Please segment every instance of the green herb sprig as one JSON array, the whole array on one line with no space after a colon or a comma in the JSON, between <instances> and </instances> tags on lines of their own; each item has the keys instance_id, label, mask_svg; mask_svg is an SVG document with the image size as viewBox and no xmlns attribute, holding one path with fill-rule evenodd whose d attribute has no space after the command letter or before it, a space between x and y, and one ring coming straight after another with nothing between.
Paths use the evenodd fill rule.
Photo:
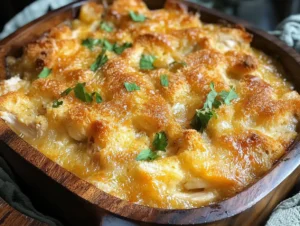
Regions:
<instances>
[{"instance_id":1,"label":"green herb sprig","mask_svg":"<svg viewBox=\"0 0 300 226\"><path fill-rule=\"evenodd\" d=\"M163 73L160 77L160 82L163 87L168 87L169 85L168 75L164 74Z\"/></svg>"},{"instance_id":2,"label":"green herb sprig","mask_svg":"<svg viewBox=\"0 0 300 226\"><path fill-rule=\"evenodd\" d=\"M217 117L217 115L215 111L215 109L217 109L223 104L229 105L231 101L238 98L238 96L235 91L235 90L232 86L230 90L231 91L222 91L219 93L217 93L214 87L214 83L212 82L211 81L210 86L211 90L207 96L207 98L202 109L197 109L191 123L192 128L196 129L198 131L203 132L206 127L207 127L209 120L213 117Z\"/></svg>"},{"instance_id":3,"label":"green herb sprig","mask_svg":"<svg viewBox=\"0 0 300 226\"><path fill-rule=\"evenodd\" d=\"M91 50L93 50L95 46L99 46L109 51L112 51L119 55L122 54L125 49L132 47L132 43L130 43L126 42L121 45L119 45L116 43L112 44L112 43L105 39L101 39L87 38L88 39L84 39L81 44Z\"/></svg>"},{"instance_id":4,"label":"green herb sprig","mask_svg":"<svg viewBox=\"0 0 300 226\"><path fill-rule=\"evenodd\" d=\"M158 132L160 133L156 133L152 144L153 146L154 151L150 149L145 149L140 152L136 158L137 161L151 161L156 159L160 156L157 153L157 151L166 151L166 148L168 144L168 140L167 136L165 132Z\"/></svg>"},{"instance_id":5,"label":"green herb sprig","mask_svg":"<svg viewBox=\"0 0 300 226\"><path fill-rule=\"evenodd\" d=\"M100 23L100 28L105 31L108 32L112 32L113 31L113 27L110 23L103 21Z\"/></svg>"},{"instance_id":6,"label":"green herb sprig","mask_svg":"<svg viewBox=\"0 0 300 226\"><path fill-rule=\"evenodd\" d=\"M151 70L155 69L154 65L153 64L156 58L155 56L151 55L144 55L144 53L141 57L139 64L140 68L140 69L145 70Z\"/></svg>"},{"instance_id":7,"label":"green herb sprig","mask_svg":"<svg viewBox=\"0 0 300 226\"><path fill-rule=\"evenodd\" d=\"M53 70L46 67L45 66L38 76L38 78L45 78L49 76L52 71Z\"/></svg>"},{"instance_id":8,"label":"green herb sprig","mask_svg":"<svg viewBox=\"0 0 300 226\"><path fill-rule=\"evenodd\" d=\"M144 15L136 13L133 11L129 11L129 15L131 19L135 22L143 22L147 19L146 18Z\"/></svg>"},{"instance_id":9,"label":"green herb sprig","mask_svg":"<svg viewBox=\"0 0 300 226\"><path fill-rule=\"evenodd\" d=\"M53 109L54 108L57 108L64 103L62 102L64 101L54 100L52 104Z\"/></svg>"},{"instance_id":10,"label":"green herb sprig","mask_svg":"<svg viewBox=\"0 0 300 226\"><path fill-rule=\"evenodd\" d=\"M96 103L100 103L103 101L101 96L98 92L88 93L85 88L86 83L78 83L74 86L76 87L70 87L65 90L60 94L62 98L63 97L66 96L72 91L74 91L74 94L76 98L81 100L82 101L88 103L92 103L94 96L95 98Z\"/></svg>"},{"instance_id":11,"label":"green herb sprig","mask_svg":"<svg viewBox=\"0 0 300 226\"><path fill-rule=\"evenodd\" d=\"M136 158L137 161L145 161L154 160L158 158L159 156L158 154L150 149L145 149L141 151Z\"/></svg>"},{"instance_id":12,"label":"green herb sprig","mask_svg":"<svg viewBox=\"0 0 300 226\"><path fill-rule=\"evenodd\" d=\"M126 89L128 92L132 92L135 91L140 90L140 87L134 83L131 83L125 82L124 85Z\"/></svg>"},{"instance_id":13,"label":"green herb sprig","mask_svg":"<svg viewBox=\"0 0 300 226\"><path fill-rule=\"evenodd\" d=\"M106 54L104 53L106 53L106 49L103 49L96 59L94 63L90 66L90 71L91 69L94 73L95 72L101 67L108 61L108 58Z\"/></svg>"}]
</instances>

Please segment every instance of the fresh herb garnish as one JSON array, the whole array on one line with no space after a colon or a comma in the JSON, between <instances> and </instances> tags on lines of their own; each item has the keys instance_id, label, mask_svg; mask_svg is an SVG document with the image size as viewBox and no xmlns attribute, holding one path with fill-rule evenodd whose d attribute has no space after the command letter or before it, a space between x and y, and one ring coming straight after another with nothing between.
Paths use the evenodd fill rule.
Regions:
<instances>
[{"instance_id":1,"label":"fresh herb garnish","mask_svg":"<svg viewBox=\"0 0 300 226\"><path fill-rule=\"evenodd\" d=\"M45 66L38 76L38 78L44 78L48 77L52 70L53 69L50 69L46 67Z\"/></svg>"},{"instance_id":2,"label":"fresh herb garnish","mask_svg":"<svg viewBox=\"0 0 300 226\"><path fill-rule=\"evenodd\" d=\"M133 91L140 90L140 87L134 83L131 83L125 82L124 85L127 91L132 92Z\"/></svg>"},{"instance_id":3,"label":"fresh herb garnish","mask_svg":"<svg viewBox=\"0 0 300 226\"><path fill-rule=\"evenodd\" d=\"M146 18L144 15L135 13L134 11L129 11L129 14L132 20L136 22L143 22L147 19Z\"/></svg>"},{"instance_id":4,"label":"fresh herb garnish","mask_svg":"<svg viewBox=\"0 0 300 226\"><path fill-rule=\"evenodd\" d=\"M231 101L238 98L238 96L235 91L233 87L232 86L229 92L225 91L221 91L219 95L220 95L226 105L229 105Z\"/></svg>"},{"instance_id":5,"label":"fresh herb garnish","mask_svg":"<svg viewBox=\"0 0 300 226\"><path fill-rule=\"evenodd\" d=\"M61 93L60 95L63 97L64 96L66 96L74 89L70 87L68 88Z\"/></svg>"},{"instance_id":6,"label":"fresh herb garnish","mask_svg":"<svg viewBox=\"0 0 300 226\"><path fill-rule=\"evenodd\" d=\"M97 92L93 92L92 95L92 97L95 96L96 103L101 103L103 101L101 95Z\"/></svg>"},{"instance_id":7,"label":"fresh herb garnish","mask_svg":"<svg viewBox=\"0 0 300 226\"><path fill-rule=\"evenodd\" d=\"M100 24L100 28L105 31L110 32L114 31L113 30L113 26L108 23L104 21L103 20Z\"/></svg>"},{"instance_id":8,"label":"fresh herb garnish","mask_svg":"<svg viewBox=\"0 0 300 226\"><path fill-rule=\"evenodd\" d=\"M160 77L160 82L162 86L167 87L168 87L169 84L168 77L166 74L162 74Z\"/></svg>"},{"instance_id":9,"label":"fresh herb garnish","mask_svg":"<svg viewBox=\"0 0 300 226\"><path fill-rule=\"evenodd\" d=\"M85 87L85 83L77 83L77 84L74 88L74 93L76 97L77 98L83 101L84 102L90 103L93 100L92 95L87 92L86 93Z\"/></svg>"},{"instance_id":10,"label":"fresh herb garnish","mask_svg":"<svg viewBox=\"0 0 300 226\"><path fill-rule=\"evenodd\" d=\"M106 54L105 55L106 50L104 48L101 53L98 56L95 61L90 67L90 69L94 72L96 71L108 61L108 58Z\"/></svg>"},{"instance_id":11,"label":"fresh herb garnish","mask_svg":"<svg viewBox=\"0 0 300 226\"><path fill-rule=\"evenodd\" d=\"M160 156L155 152L154 152L150 149L145 149L141 151L136 158L137 161L153 160L154 160Z\"/></svg>"},{"instance_id":12,"label":"fresh herb garnish","mask_svg":"<svg viewBox=\"0 0 300 226\"><path fill-rule=\"evenodd\" d=\"M53 108L57 108L64 103L62 102L64 101L55 100L54 99L52 106Z\"/></svg>"},{"instance_id":13,"label":"fresh herb garnish","mask_svg":"<svg viewBox=\"0 0 300 226\"><path fill-rule=\"evenodd\" d=\"M197 109L196 112L196 113L192 120L191 124L192 128L196 129L198 131L203 132L205 128L206 128L209 121L213 116L216 116L216 112L215 114L214 110L204 109L200 109L202 110Z\"/></svg>"},{"instance_id":14,"label":"fresh herb garnish","mask_svg":"<svg viewBox=\"0 0 300 226\"><path fill-rule=\"evenodd\" d=\"M99 39L88 38L82 41L82 45L86 47L91 50L94 50L92 49L96 46L100 46L102 45L102 41L103 40Z\"/></svg>"},{"instance_id":15,"label":"fresh herb garnish","mask_svg":"<svg viewBox=\"0 0 300 226\"><path fill-rule=\"evenodd\" d=\"M207 96L207 98L202 109L197 109L195 115L192 120L191 124L192 128L193 128L201 132L205 131L204 130L207 126L209 121L213 116L217 117L217 116L214 110L215 109L219 108L221 104L224 104L229 105L231 101L237 98L238 98L238 96L235 92L234 88L232 87L229 92L227 91L222 91L219 93L217 93L214 87L214 83L210 83L210 86L211 90Z\"/></svg>"},{"instance_id":16,"label":"fresh herb garnish","mask_svg":"<svg viewBox=\"0 0 300 226\"><path fill-rule=\"evenodd\" d=\"M119 55L122 54L123 51L128 48L132 47L132 44L131 43L125 42L123 45L119 46L116 44L114 44L114 46L113 51L117 54Z\"/></svg>"},{"instance_id":17,"label":"fresh herb garnish","mask_svg":"<svg viewBox=\"0 0 300 226\"><path fill-rule=\"evenodd\" d=\"M140 60L140 61L139 65L141 69L146 70L152 70L156 68L153 66L154 60L155 62L156 57L151 55L145 55L143 54Z\"/></svg>"},{"instance_id":18,"label":"fresh herb garnish","mask_svg":"<svg viewBox=\"0 0 300 226\"><path fill-rule=\"evenodd\" d=\"M104 48L109 51L113 51L114 47L114 44L111 44L108 40L104 39L103 42L103 48Z\"/></svg>"},{"instance_id":19,"label":"fresh herb garnish","mask_svg":"<svg viewBox=\"0 0 300 226\"><path fill-rule=\"evenodd\" d=\"M204 109L209 108L207 109L212 109L213 106L217 108L219 107L221 103L215 98L219 95L218 94L215 90L214 85L214 83L210 83L210 85L211 91L208 93L207 98L204 104Z\"/></svg>"},{"instance_id":20,"label":"fresh herb garnish","mask_svg":"<svg viewBox=\"0 0 300 226\"><path fill-rule=\"evenodd\" d=\"M70 87L65 90L60 94L61 96L62 97L67 96L73 89L74 91L75 97L85 102L89 103L93 101L93 97L95 97L95 99L96 103L100 103L103 101L101 96L98 92L88 93L85 89L85 83L77 83L75 87Z\"/></svg>"},{"instance_id":21,"label":"fresh herb garnish","mask_svg":"<svg viewBox=\"0 0 300 226\"><path fill-rule=\"evenodd\" d=\"M167 136L165 132L158 132L160 133L156 133L153 141L153 146L155 149L156 150L166 151L166 148L168 144L168 141Z\"/></svg>"}]
</instances>

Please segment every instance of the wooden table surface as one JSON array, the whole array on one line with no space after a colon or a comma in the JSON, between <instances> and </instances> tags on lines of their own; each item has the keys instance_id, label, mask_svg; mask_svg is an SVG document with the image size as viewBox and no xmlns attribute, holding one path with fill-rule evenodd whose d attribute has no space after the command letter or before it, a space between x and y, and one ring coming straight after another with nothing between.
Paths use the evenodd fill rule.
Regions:
<instances>
[{"instance_id":1,"label":"wooden table surface","mask_svg":"<svg viewBox=\"0 0 300 226\"><path fill-rule=\"evenodd\" d=\"M26 216L7 204L1 197L0 200L0 225L3 226L45 226L48 224L43 223Z\"/></svg>"}]
</instances>

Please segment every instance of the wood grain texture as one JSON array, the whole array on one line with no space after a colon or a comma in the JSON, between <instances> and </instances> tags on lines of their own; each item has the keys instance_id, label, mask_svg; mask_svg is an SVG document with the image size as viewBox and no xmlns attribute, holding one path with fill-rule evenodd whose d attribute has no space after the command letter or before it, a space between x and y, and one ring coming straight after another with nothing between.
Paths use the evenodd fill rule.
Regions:
<instances>
[{"instance_id":1,"label":"wood grain texture","mask_svg":"<svg viewBox=\"0 0 300 226\"><path fill-rule=\"evenodd\" d=\"M46 226L47 224L40 222L24 215L18 211L13 208L9 205L1 198L0 199L0 225L3 226L12 226L16 225L21 226Z\"/></svg>"},{"instance_id":2,"label":"wood grain texture","mask_svg":"<svg viewBox=\"0 0 300 226\"><path fill-rule=\"evenodd\" d=\"M236 226L249 226L258 225L264 222L272 210L287 194L292 188L300 174L300 145L299 137L289 149L281 161L277 162L269 172L257 182L235 196L217 204L205 207L186 210L172 210L153 208L139 205L124 201L105 193L94 186L80 179L50 160L19 137L1 120L0 125L0 152L9 162L17 174L24 179L32 190L41 193L41 197L53 208L62 219L73 225L140 225L163 224L183 225ZM300 90L300 56L292 49L277 39L264 32L254 29L251 25L215 11L201 7L194 3L184 1L186 7L193 11L200 11L202 21L206 22L217 23L221 20L229 24L242 24L247 30L254 35L252 46L278 58L298 91ZM48 15L26 26L4 40L0 42L0 75L2 79L7 77L5 69L5 55L17 54L19 47L24 45L52 27L67 19L71 19L77 14L80 3L75 3ZM161 8L164 1L157 1L145 0L150 8ZM123 219L131 219L129 223ZM111 212L115 216L110 216Z\"/></svg>"}]
</instances>

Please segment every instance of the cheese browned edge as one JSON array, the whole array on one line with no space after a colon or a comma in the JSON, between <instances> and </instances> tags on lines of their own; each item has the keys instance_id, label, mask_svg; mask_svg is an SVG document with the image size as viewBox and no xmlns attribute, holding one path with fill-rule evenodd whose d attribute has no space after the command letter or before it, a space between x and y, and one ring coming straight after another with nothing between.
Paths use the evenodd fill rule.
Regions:
<instances>
[{"instance_id":1,"label":"cheese browned edge","mask_svg":"<svg viewBox=\"0 0 300 226\"><path fill-rule=\"evenodd\" d=\"M188 13L184 7L168 1L162 10L149 10L141 0L116 0L105 13L102 6L92 2L84 4L81 9L79 18L72 21L53 28L40 39L25 46L23 55L19 58L7 57L7 63L11 78L0 83L0 106L1 116L14 131L48 157L76 175L108 193L131 202L161 208L189 208L202 206L228 198L254 182L270 169L274 162L280 158L296 136L300 110L300 96L284 78L283 70L277 61L250 46L252 36L240 27L227 27L220 25L201 23L198 14ZM223 104L216 111L217 117L212 118L202 134L191 128L190 124L196 109L201 109L210 90L211 81L215 84L216 91L229 90L232 85L239 97L228 105ZM106 50L108 61L101 68L94 72L89 69L91 65L102 50L101 44L91 50L81 44L85 38L105 39L116 44L132 43L132 47L128 48L120 55ZM137 161L136 156L144 149L151 148L155 134L164 131L169 139L166 152L158 151L160 157L152 161ZM63 97L59 94L69 87L73 87L78 83L86 83L87 93L98 92L103 98L103 103L86 103L75 97L73 92ZM154 70L141 70L139 64L142 54L155 56ZM129 10L146 17L145 22L134 22L129 15ZM124 87L125 82L138 84L140 90L129 92ZM45 66L53 70L47 78L36 77ZM100 28L101 20L113 26L113 31L109 32ZM161 86L160 77L164 73L169 78L169 87ZM185 62L187 66L169 67L173 61ZM62 105L56 108L51 107L54 100L64 101Z\"/></svg>"}]
</instances>

